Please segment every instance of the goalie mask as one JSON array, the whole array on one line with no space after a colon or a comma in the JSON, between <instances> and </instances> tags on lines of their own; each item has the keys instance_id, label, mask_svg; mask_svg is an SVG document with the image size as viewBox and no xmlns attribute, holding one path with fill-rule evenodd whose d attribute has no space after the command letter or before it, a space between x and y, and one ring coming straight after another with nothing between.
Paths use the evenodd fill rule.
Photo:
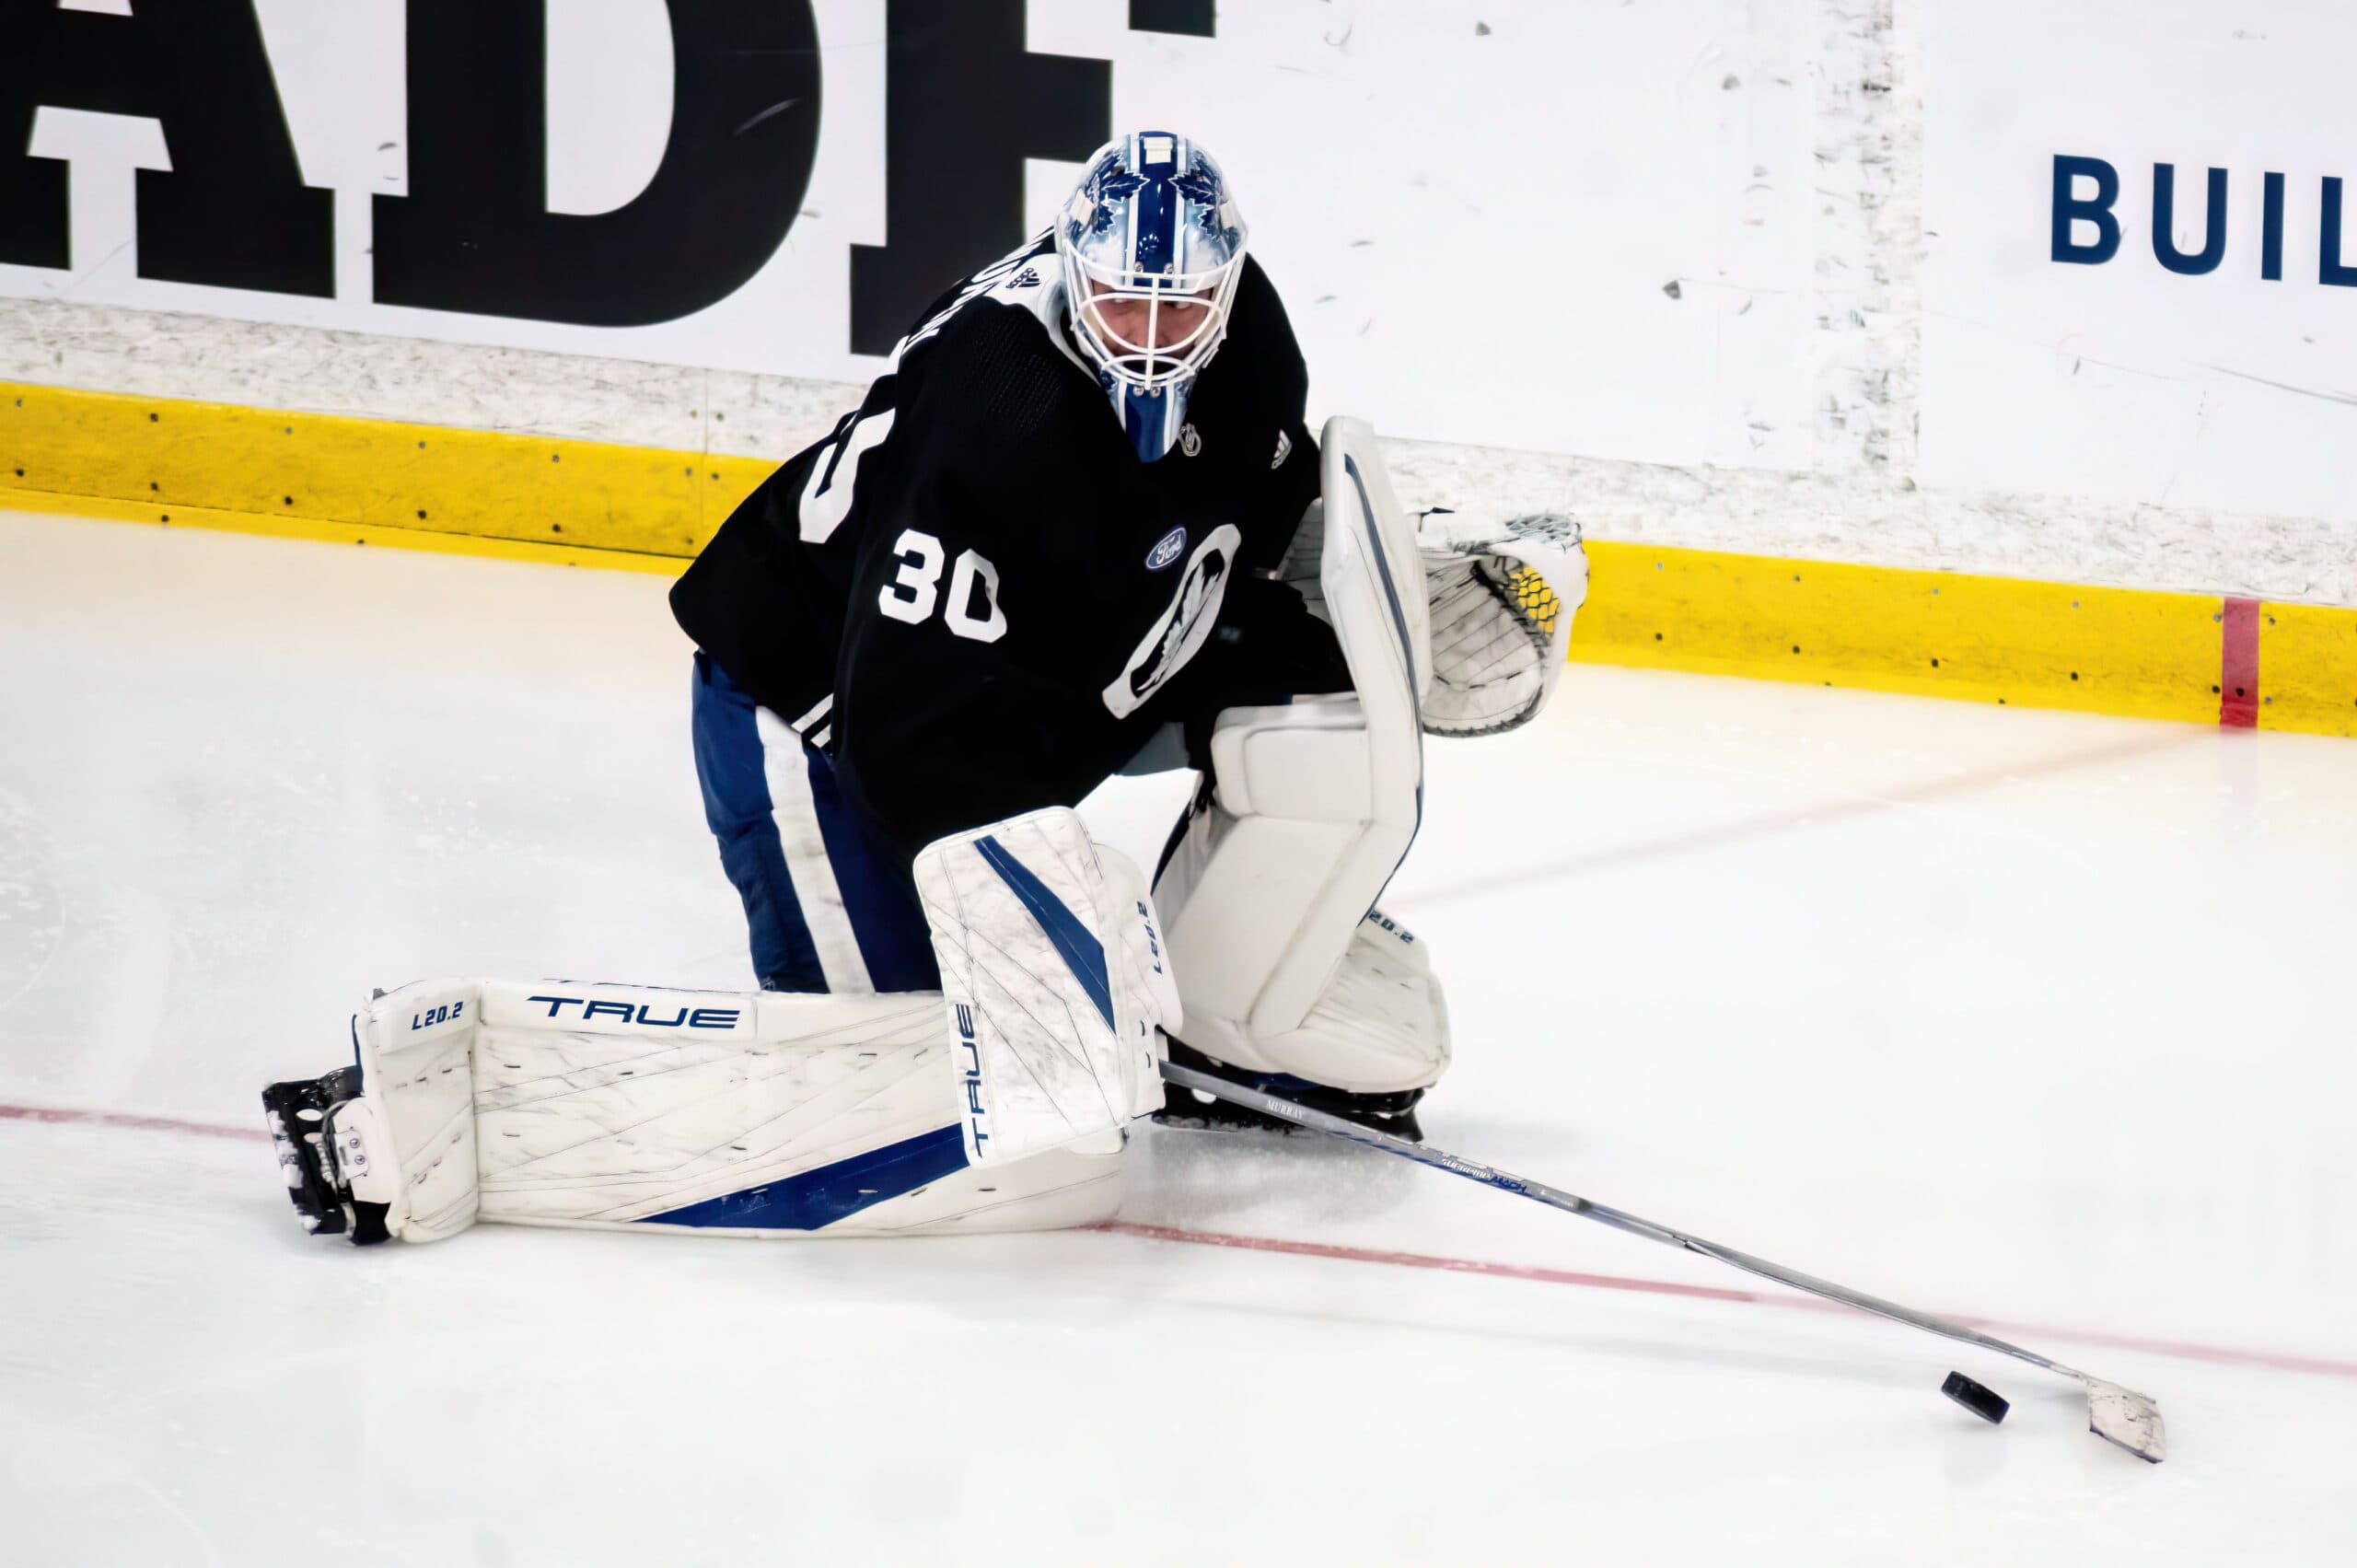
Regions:
<instances>
[{"instance_id":1,"label":"goalie mask","mask_svg":"<svg viewBox=\"0 0 2357 1568\"><path fill-rule=\"evenodd\" d=\"M1247 232L1216 163L1187 138L1165 133L1140 133L1109 144L1097 152L1058 222L1054 231L1077 342L1094 366L1141 460L1158 461L1178 439L1193 382L1224 338L1246 250Z\"/></svg>"}]
</instances>

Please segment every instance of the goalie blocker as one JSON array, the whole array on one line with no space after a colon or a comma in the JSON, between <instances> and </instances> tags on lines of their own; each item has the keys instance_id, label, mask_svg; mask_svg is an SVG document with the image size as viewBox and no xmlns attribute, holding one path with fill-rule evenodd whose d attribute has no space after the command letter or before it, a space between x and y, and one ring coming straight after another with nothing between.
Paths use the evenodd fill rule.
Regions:
<instances>
[{"instance_id":1,"label":"goalie blocker","mask_svg":"<svg viewBox=\"0 0 2357 1568\"><path fill-rule=\"evenodd\" d=\"M905 1234L1066 1227L1108 1218L1118 1205L1120 1156L1128 1123L1159 1102L1158 1063L1178 1006L1150 898L1134 865L1089 840L1074 812L1054 807L935 842L915 865L945 990L863 996L722 993L488 979L419 982L379 996L352 1020L355 1064L315 1080L271 1086L262 1098L292 1199L309 1229L366 1241L442 1239L481 1220L541 1225L696 1230L740 1236Z\"/></svg>"}]
</instances>

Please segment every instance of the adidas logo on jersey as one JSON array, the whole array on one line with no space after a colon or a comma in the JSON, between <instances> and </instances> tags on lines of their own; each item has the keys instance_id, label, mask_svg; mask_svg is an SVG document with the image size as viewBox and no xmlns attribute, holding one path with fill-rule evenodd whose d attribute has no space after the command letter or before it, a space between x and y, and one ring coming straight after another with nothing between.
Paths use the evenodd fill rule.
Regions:
<instances>
[{"instance_id":1,"label":"adidas logo on jersey","mask_svg":"<svg viewBox=\"0 0 2357 1568\"><path fill-rule=\"evenodd\" d=\"M1278 435L1275 449L1271 465L1271 471L1281 469L1290 455L1293 447L1288 433L1281 429Z\"/></svg>"}]
</instances>

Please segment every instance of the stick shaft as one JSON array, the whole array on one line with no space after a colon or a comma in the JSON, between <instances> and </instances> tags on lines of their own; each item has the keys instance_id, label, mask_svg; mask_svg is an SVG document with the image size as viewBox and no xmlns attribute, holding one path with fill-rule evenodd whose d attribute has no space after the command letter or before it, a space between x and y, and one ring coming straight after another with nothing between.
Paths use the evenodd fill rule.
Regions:
<instances>
[{"instance_id":1,"label":"stick shaft","mask_svg":"<svg viewBox=\"0 0 2357 1568\"><path fill-rule=\"evenodd\" d=\"M1259 1090L1166 1061L1160 1069L1167 1081L1319 1132L1437 1168L1659 1243L1700 1255L1800 1291L2090 1383L2100 1381L2039 1354L1960 1324L1801 1272L1528 1179L1303 1106Z\"/></svg>"}]
</instances>

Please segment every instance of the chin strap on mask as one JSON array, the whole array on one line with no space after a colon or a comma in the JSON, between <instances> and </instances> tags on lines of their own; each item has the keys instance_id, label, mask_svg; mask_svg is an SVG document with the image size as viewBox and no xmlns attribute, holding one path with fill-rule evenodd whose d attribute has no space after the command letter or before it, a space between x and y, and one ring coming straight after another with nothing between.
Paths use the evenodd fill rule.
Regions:
<instances>
[{"instance_id":1,"label":"chin strap on mask","mask_svg":"<svg viewBox=\"0 0 2357 1568\"><path fill-rule=\"evenodd\" d=\"M1153 392L1141 392L1118 382L1109 376L1104 378L1115 409L1122 423L1124 432L1140 459L1149 464L1159 460L1180 442L1191 382L1178 382Z\"/></svg>"}]
</instances>

